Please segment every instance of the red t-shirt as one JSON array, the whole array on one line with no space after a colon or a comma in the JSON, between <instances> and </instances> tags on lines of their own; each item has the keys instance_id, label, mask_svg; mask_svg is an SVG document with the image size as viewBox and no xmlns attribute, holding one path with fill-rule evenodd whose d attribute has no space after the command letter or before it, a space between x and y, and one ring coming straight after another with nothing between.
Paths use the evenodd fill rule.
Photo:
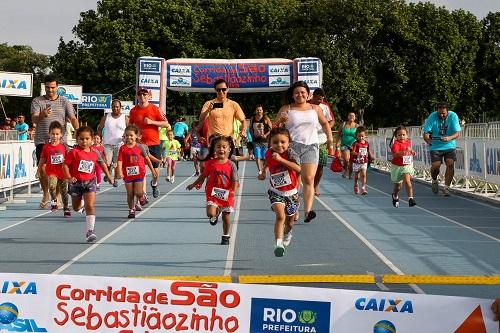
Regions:
<instances>
[{"instance_id":1,"label":"red t-shirt","mask_svg":"<svg viewBox=\"0 0 500 333\"><path fill-rule=\"evenodd\" d=\"M392 160L392 164L400 166L411 165L413 162L413 154L408 152L407 152L402 156L398 157L393 157ZM412 146L411 141L412 140L408 139L404 142L398 140L394 141L393 145L392 145L391 149L393 156L394 156L394 153L399 152L405 151L407 148Z\"/></svg>"},{"instance_id":2,"label":"red t-shirt","mask_svg":"<svg viewBox=\"0 0 500 333\"><path fill-rule=\"evenodd\" d=\"M147 125L143 122L145 117L155 121L166 121L165 117L157 106L151 103L150 103L145 107L136 106L130 111L129 118L129 124L133 124L139 128L142 136L141 142L149 146L160 145L158 126L154 125Z\"/></svg>"},{"instance_id":3,"label":"red t-shirt","mask_svg":"<svg viewBox=\"0 0 500 333\"><path fill-rule=\"evenodd\" d=\"M234 193L233 188L235 182L238 182L236 165L232 161L228 160L226 163L220 164L218 163L217 159L211 159L204 163L203 175L208 176L205 190L207 202L210 201L215 203L220 207L234 207Z\"/></svg>"},{"instance_id":4,"label":"red t-shirt","mask_svg":"<svg viewBox=\"0 0 500 333\"><path fill-rule=\"evenodd\" d=\"M63 171L62 166L65 160L66 154L66 149L65 145L61 143L55 146L49 143L44 145L41 154L41 158L45 158L46 162L45 167L45 173L49 176L54 176L61 180L65 179Z\"/></svg>"},{"instance_id":5,"label":"red t-shirt","mask_svg":"<svg viewBox=\"0 0 500 333\"><path fill-rule=\"evenodd\" d=\"M354 142L352 146L352 152L355 152L359 154L356 156L351 155L351 162L355 163L360 164L368 163L368 159L369 145L367 141L365 139L365 143L361 143L357 141Z\"/></svg>"},{"instance_id":6,"label":"red t-shirt","mask_svg":"<svg viewBox=\"0 0 500 333\"><path fill-rule=\"evenodd\" d=\"M297 174L295 171L288 168L284 165L273 158L272 155L275 152L271 149L268 149L265 155L265 163L269 170L270 176L270 183L271 189L279 194L288 196L296 193L297 181ZM279 156L289 161L295 162L296 164L300 164L298 156L293 150L289 149Z\"/></svg>"},{"instance_id":7,"label":"red t-shirt","mask_svg":"<svg viewBox=\"0 0 500 333\"><path fill-rule=\"evenodd\" d=\"M145 162L145 157L148 156L148 149L145 145L137 144L132 147L128 147L127 145L122 145L119 150L118 161L122 161L122 169L123 179L127 181L144 178L146 173Z\"/></svg>"},{"instance_id":8,"label":"red t-shirt","mask_svg":"<svg viewBox=\"0 0 500 333\"><path fill-rule=\"evenodd\" d=\"M68 166L71 176L76 178L79 181L87 181L95 177L95 167L98 162L100 164L104 162L100 153L92 148L87 152L78 146L77 146L67 153L64 163Z\"/></svg>"}]
</instances>

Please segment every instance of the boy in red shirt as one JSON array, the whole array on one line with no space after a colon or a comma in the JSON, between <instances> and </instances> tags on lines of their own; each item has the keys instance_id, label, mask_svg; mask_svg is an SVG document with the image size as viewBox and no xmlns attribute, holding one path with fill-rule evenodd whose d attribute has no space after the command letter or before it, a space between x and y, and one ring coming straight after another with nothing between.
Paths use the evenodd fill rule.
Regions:
<instances>
[{"instance_id":1,"label":"boy in red shirt","mask_svg":"<svg viewBox=\"0 0 500 333\"><path fill-rule=\"evenodd\" d=\"M365 140L366 136L366 130L363 126L359 126L356 130L356 140L353 144L351 148L351 156L350 161L354 175L354 193L357 194L361 193L362 195L366 195L368 193L366 189L366 172L370 154L368 142ZM358 182L358 178L361 178L362 187L361 188L361 192L359 191Z\"/></svg>"}]
</instances>

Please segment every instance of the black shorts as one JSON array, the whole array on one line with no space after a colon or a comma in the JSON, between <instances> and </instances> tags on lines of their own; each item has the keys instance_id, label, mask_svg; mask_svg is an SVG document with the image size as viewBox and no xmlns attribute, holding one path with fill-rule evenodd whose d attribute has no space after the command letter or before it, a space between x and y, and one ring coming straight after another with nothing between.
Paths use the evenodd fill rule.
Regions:
<instances>
[{"instance_id":1,"label":"black shorts","mask_svg":"<svg viewBox=\"0 0 500 333\"><path fill-rule=\"evenodd\" d=\"M431 162L436 162L438 161L442 163L447 160L451 159L456 162L456 150L454 147L453 149L441 150L431 150L430 153L431 158Z\"/></svg>"},{"instance_id":2,"label":"black shorts","mask_svg":"<svg viewBox=\"0 0 500 333\"><path fill-rule=\"evenodd\" d=\"M41 156L42 151L45 144L37 144L36 147L36 154L37 164L39 163Z\"/></svg>"},{"instance_id":3,"label":"black shorts","mask_svg":"<svg viewBox=\"0 0 500 333\"><path fill-rule=\"evenodd\" d=\"M184 148L185 144L184 146L184 137L175 136L174 139L178 141L181 145L181 148Z\"/></svg>"},{"instance_id":4,"label":"black shorts","mask_svg":"<svg viewBox=\"0 0 500 333\"><path fill-rule=\"evenodd\" d=\"M148 146L149 152L152 155L156 158L160 160L161 158L161 150L160 145L151 145L153 146ZM155 168L155 169L159 167L159 163L151 161L152 163L153 168Z\"/></svg>"}]
</instances>

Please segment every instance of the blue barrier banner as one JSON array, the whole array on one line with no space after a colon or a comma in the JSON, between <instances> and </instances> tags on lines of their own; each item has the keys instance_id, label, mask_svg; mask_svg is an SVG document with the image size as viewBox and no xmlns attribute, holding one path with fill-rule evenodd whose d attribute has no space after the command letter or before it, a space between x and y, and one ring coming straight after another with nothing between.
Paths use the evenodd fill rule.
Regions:
<instances>
[{"instance_id":1,"label":"blue barrier banner","mask_svg":"<svg viewBox=\"0 0 500 333\"><path fill-rule=\"evenodd\" d=\"M102 94L86 93L82 93L82 102L78 105L79 109L111 109L112 98L112 94Z\"/></svg>"}]
</instances>

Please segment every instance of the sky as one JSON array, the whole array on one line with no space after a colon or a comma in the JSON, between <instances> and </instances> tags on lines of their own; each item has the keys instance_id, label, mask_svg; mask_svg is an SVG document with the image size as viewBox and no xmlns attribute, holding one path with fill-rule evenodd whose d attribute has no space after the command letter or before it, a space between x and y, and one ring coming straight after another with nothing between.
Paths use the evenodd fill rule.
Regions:
<instances>
[{"instance_id":1,"label":"sky","mask_svg":"<svg viewBox=\"0 0 500 333\"><path fill-rule=\"evenodd\" d=\"M57 50L61 36L66 42L76 38L72 33L72 28L77 25L81 12L96 8L97 0L0 0L0 43L6 43L10 46L15 45L30 45L35 52L53 56ZM500 11L500 0L428 0L439 6L445 6L448 10L463 9L469 11L481 19L490 11L495 12ZM417 0L405 0L409 2L417 2Z\"/></svg>"}]
</instances>

